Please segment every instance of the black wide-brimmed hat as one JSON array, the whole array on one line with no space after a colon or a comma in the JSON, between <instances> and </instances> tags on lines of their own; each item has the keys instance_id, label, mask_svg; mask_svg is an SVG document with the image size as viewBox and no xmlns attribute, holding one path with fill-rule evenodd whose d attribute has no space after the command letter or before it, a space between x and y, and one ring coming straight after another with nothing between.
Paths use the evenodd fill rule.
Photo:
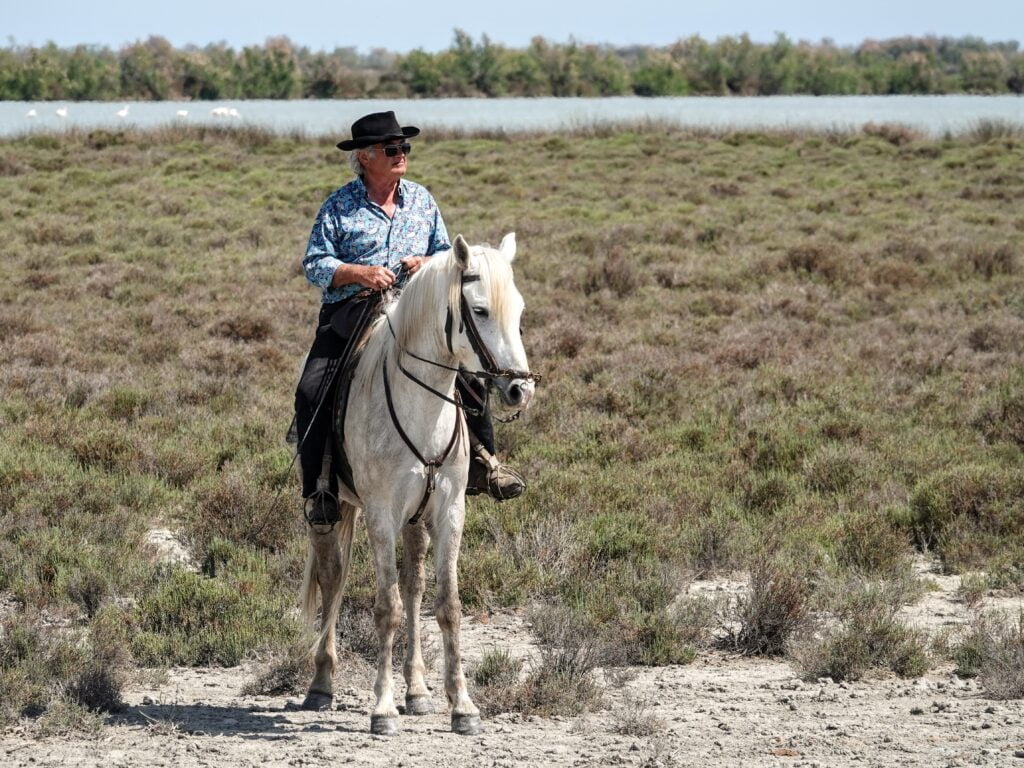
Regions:
<instances>
[{"instance_id":1,"label":"black wide-brimmed hat","mask_svg":"<svg viewBox=\"0 0 1024 768\"><path fill-rule=\"evenodd\" d=\"M342 150L349 151L396 139L411 138L417 136L420 132L419 128L412 126L400 127L393 111L368 114L354 122L351 127L352 139L339 142L336 146Z\"/></svg>"}]
</instances>

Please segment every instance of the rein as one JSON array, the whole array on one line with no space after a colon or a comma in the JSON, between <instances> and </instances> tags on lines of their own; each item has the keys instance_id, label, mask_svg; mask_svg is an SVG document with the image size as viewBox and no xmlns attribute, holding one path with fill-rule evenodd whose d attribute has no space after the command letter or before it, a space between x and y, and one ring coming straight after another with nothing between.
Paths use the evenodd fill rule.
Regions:
<instances>
[{"instance_id":1,"label":"rein","mask_svg":"<svg viewBox=\"0 0 1024 768\"><path fill-rule=\"evenodd\" d=\"M391 419L396 430L403 441L417 459L427 469L427 484L416 511L408 521L408 525L415 525L419 520L428 502L436 487L436 477L437 471L449 457L463 426L462 408L456 408L456 418L451 438L443 452L433 459L426 459L408 436L402 427L394 407L387 367L387 359L386 354L383 360L382 370L386 401ZM460 405L456 391L455 404Z\"/></svg>"}]
</instances>

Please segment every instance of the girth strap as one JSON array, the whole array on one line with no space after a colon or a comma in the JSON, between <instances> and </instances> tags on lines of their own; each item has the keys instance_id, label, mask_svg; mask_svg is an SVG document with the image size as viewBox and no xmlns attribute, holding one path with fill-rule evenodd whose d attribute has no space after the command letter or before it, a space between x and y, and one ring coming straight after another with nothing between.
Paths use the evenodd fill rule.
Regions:
<instances>
[{"instance_id":1,"label":"girth strap","mask_svg":"<svg viewBox=\"0 0 1024 768\"><path fill-rule=\"evenodd\" d=\"M401 425L394 407L387 367L387 356L383 361L382 369L386 401L391 419L396 430L403 441L420 463L425 467L427 474L427 481L424 493L414 514L407 523L413 525L418 522L426 506L436 487L436 477L437 471L449 457L462 430L462 407L456 407L456 418L451 438L441 455L431 460L426 459L411 440ZM455 394L456 405L461 406L457 390Z\"/></svg>"}]
</instances>

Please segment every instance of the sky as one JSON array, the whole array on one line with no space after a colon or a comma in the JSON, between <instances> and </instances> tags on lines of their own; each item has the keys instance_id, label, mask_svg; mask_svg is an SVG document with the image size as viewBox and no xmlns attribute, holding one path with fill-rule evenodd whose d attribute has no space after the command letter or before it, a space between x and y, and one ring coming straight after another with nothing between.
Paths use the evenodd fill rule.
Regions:
<instances>
[{"instance_id":1,"label":"sky","mask_svg":"<svg viewBox=\"0 0 1024 768\"><path fill-rule=\"evenodd\" d=\"M286 35L295 43L318 51L350 46L366 53L377 47L400 53L419 48L438 52L451 44L455 27L512 47L525 47L536 34L556 43L573 39L583 43L666 45L696 33L708 40L747 32L754 41L768 42L780 31L792 39L817 42L827 37L842 45L906 35L977 36L989 41L1024 40L1024 0L728 0L675 0L627 0L623 2L532 0L439 0L389 4L296 0L249 0L245 3L214 0L176 0L157 3L134 0L46 0L42 2L0 0L0 44L39 45L51 40L61 46L87 43L118 47L156 34L165 37L175 46L224 42L234 47L262 43L270 36Z\"/></svg>"}]
</instances>

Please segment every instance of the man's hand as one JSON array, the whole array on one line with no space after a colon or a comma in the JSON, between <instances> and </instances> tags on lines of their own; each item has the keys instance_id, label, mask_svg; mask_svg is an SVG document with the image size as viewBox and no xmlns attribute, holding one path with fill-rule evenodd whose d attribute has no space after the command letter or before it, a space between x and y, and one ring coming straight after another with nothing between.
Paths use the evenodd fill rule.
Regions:
<instances>
[{"instance_id":1,"label":"man's hand","mask_svg":"<svg viewBox=\"0 0 1024 768\"><path fill-rule=\"evenodd\" d=\"M421 267L424 264L428 261L428 257L420 256L413 257L408 257L400 260L400 263L403 265L410 275L415 274Z\"/></svg>"},{"instance_id":2,"label":"man's hand","mask_svg":"<svg viewBox=\"0 0 1024 768\"><path fill-rule=\"evenodd\" d=\"M332 279L331 286L337 288L346 285L356 284L374 290L382 290L391 286L395 280L395 275L387 267L343 263L337 267Z\"/></svg>"},{"instance_id":3,"label":"man's hand","mask_svg":"<svg viewBox=\"0 0 1024 768\"><path fill-rule=\"evenodd\" d=\"M388 268L381 266L361 266L358 272L355 276L355 282L367 288L375 290L382 290L391 286L395 280L395 275Z\"/></svg>"}]
</instances>

